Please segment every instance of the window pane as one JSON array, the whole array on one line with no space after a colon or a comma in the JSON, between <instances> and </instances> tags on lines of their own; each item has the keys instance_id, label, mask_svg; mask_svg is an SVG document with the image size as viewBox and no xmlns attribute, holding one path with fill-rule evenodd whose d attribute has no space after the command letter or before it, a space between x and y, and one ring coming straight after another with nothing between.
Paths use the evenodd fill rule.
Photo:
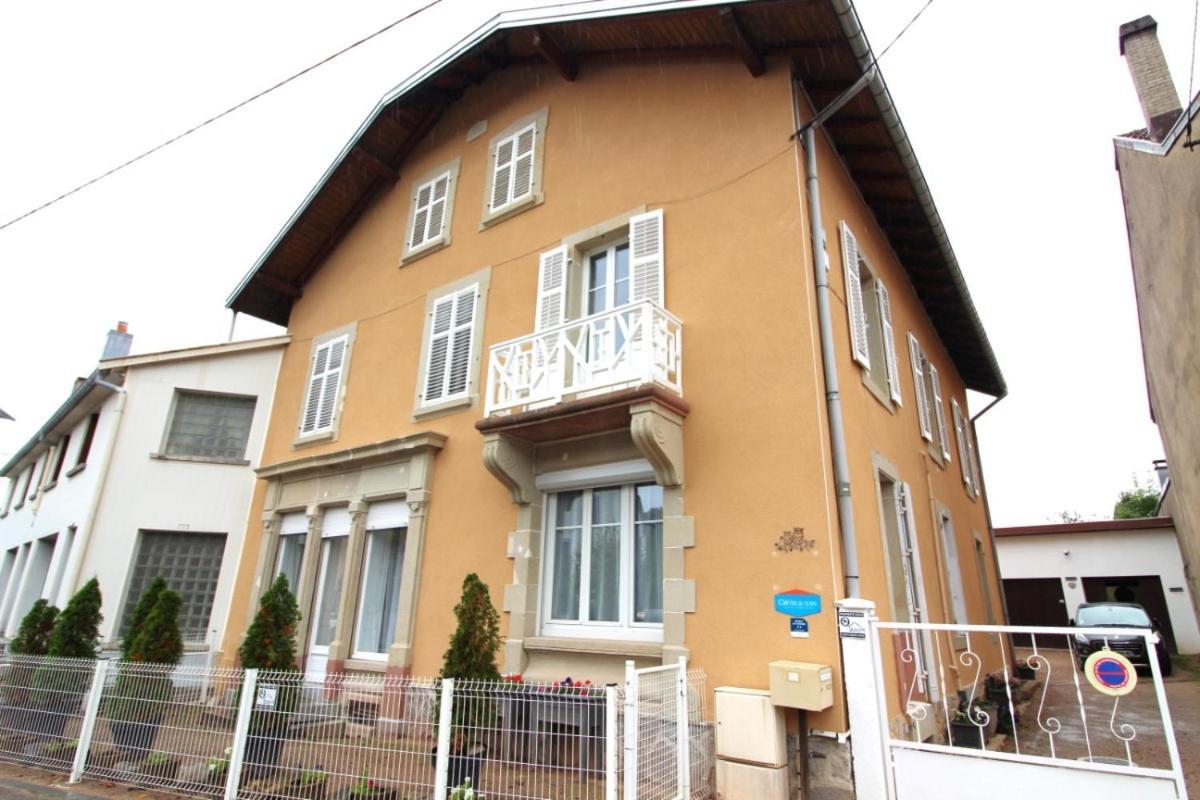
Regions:
<instances>
[{"instance_id":1,"label":"window pane","mask_svg":"<svg viewBox=\"0 0 1200 800\"><path fill-rule=\"evenodd\" d=\"M363 598L359 611L359 622L356 648L358 652L384 654L392 643L395 631L406 532L405 528L376 530L369 532L364 569Z\"/></svg>"},{"instance_id":2,"label":"window pane","mask_svg":"<svg viewBox=\"0 0 1200 800\"><path fill-rule=\"evenodd\" d=\"M663 602L662 559L662 526L661 522L635 524L635 573L634 622L661 623ZM661 505L658 510L661 516Z\"/></svg>"},{"instance_id":3,"label":"window pane","mask_svg":"<svg viewBox=\"0 0 1200 800\"><path fill-rule=\"evenodd\" d=\"M320 602L314 622L313 644L319 646L328 646L332 641L335 633L338 609L342 588L343 567L348 537L341 536L323 539L323 561L320 580Z\"/></svg>"},{"instance_id":4,"label":"window pane","mask_svg":"<svg viewBox=\"0 0 1200 800\"><path fill-rule=\"evenodd\" d=\"M606 288L608 281L608 256L606 252L592 256L589 263L589 280L588 313L593 314L606 310Z\"/></svg>"},{"instance_id":5,"label":"window pane","mask_svg":"<svg viewBox=\"0 0 1200 800\"><path fill-rule=\"evenodd\" d=\"M575 491L571 492L564 492L557 495L556 506L556 528L573 527L578 527L582 525L582 492Z\"/></svg>"},{"instance_id":6,"label":"window pane","mask_svg":"<svg viewBox=\"0 0 1200 800\"><path fill-rule=\"evenodd\" d=\"M292 534L280 537L278 566L276 575L284 575L288 582L288 589L296 595L299 582L300 570L302 562L306 536L302 534Z\"/></svg>"},{"instance_id":7,"label":"window pane","mask_svg":"<svg viewBox=\"0 0 1200 800\"><path fill-rule=\"evenodd\" d=\"M619 622L620 552L621 529L618 525L593 526L591 533L590 562L589 620Z\"/></svg>"},{"instance_id":8,"label":"window pane","mask_svg":"<svg viewBox=\"0 0 1200 800\"><path fill-rule=\"evenodd\" d=\"M594 490L592 494L592 526L620 524L621 487L610 487L608 488Z\"/></svg>"},{"instance_id":9,"label":"window pane","mask_svg":"<svg viewBox=\"0 0 1200 800\"><path fill-rule=\"evenodd\" d=\"M165 449L167 454L213 458L240 459L244 457L255 405L255 398L178 392Z\"/></svg>"},{"instance_id":10,"label":"window pane","mask_svg":"<svg viewBox=\"0 0 1200 800\"><path fill-rule=\"evenodd\" d=\"M663 498L661 486L650 484L636 487L635 494L635 521L639 522L650 521L661 521L663 514Z\"/></svg>"},{"instance_id":11,"label":"window pane","mask_svg":"<svg viewBox=\"0 0 1200 800\"><path fill-rule=\"evenodd\" d=\"M615 252L616 258L614 283L614 307L629 303L629 244L618 245Z\"/></svg>"},{"instance_id":12,"label":"window pane","mask_svg":"<svg viewBox=\"0 0 1200 800\"><path fill-rule=\"evenodd\" d=\"M552 589L553 596L552 601L551 618L563 620L577 620L579 616L580 584L580 558L582 529L577 528L569 528L555 532L554 557L554 571Z\"/></svg>"}]
</instances>

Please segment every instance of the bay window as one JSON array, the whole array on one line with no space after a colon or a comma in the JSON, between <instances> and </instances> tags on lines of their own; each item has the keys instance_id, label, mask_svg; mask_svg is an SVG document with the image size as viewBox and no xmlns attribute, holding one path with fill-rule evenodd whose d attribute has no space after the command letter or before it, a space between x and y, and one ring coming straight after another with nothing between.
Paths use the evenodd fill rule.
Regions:
<instances>
[{"instance_id":1,"label":"bay window","mask_svg":"<svg viewBox=\"0 0 1200 800\"><path fill-rule=\"evenodd\" d=\"M546 572L542 630L545 635L627 638L658 642L662 635L662 488L652 483L559 491L548 496L545 554Z\"/></svg>"}]
</instances>

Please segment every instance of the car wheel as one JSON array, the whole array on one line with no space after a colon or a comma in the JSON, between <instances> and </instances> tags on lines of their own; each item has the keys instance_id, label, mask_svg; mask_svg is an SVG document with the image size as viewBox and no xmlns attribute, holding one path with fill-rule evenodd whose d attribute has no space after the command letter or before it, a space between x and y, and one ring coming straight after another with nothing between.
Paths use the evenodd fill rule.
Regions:
<instances>
[{"instance_id":1,"label":"car wheel","mask_svg":"<svg viewBox=\"0 0 1200 800\"><path fill-rule=\"evenodd\" d=\"M1173 664L1169 656L1160 659L1160 671L1163 676L1169 676L1172 674Z\"/></svg>"}]
</instances>

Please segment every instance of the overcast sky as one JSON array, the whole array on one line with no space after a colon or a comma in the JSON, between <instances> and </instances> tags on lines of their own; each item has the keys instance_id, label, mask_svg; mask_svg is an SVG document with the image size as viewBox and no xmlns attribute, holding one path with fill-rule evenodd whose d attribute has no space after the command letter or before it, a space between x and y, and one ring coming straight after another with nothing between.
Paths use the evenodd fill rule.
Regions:
<instances>
[{"instance_id":1,"label":"overcast sky","mask_svg":"<svg viewBox=\"0 0 1200 800\"><path fill-rule=\"evenodd\" d=\"M881 63L1010 386L1010 395L980 420L980 445L996 525L1038 522L1068 508L1096 518L1110 514L1117 494L1163 452L1148 412L1125 228L1110 138L1144 123L1117 41L1119 23L1152 13L1181 95L1187 93L1192 31L1191 2L981 2L937 0ZM74 378L93 369L106 332L118 319L129 321L136 353L225 340L230 322L224 300L382 94L499 9L553 3L444 0L440 5L216 124L0 234L0 352L4 353L0 406L17 420L0 423L0 461L17 449L67 396ZM198 5L113 1L0 4L0 222L6 221L400 17L419 2L214 1ZM924 0L862 0L857 6L878 53ZM271 334L278 328L244 317L238 321L238 339ZM973 414L989 401L972 397Z\"/></svg>"}]
</instances>

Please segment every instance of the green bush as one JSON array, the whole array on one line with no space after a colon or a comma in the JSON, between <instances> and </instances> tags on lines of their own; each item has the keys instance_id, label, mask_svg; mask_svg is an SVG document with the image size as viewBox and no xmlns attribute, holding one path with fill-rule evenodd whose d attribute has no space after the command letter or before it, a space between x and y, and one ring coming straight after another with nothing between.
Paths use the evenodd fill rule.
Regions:
<instances>
[{"instance_id":1,"label":"green bush","mask_svg":"<svg viewBox=\"0 0 1200 800\"><path fill-rule=\"evenodd\" d=\"M277 687L273 709L256 710L251 713L250 730L252 734L282 736L287 727L289 714L298 706L301 675L297 668L295 635L300 616L295 598L289 589L286 577L280 574L261 598L258 610L238 651L242 668L287 674L283 675L259 675L259 687L273 685Z\"/></svg>"},{"instance_id":2,"label":"green bush","mask_svg":"<svg viewBox=\"0 0 1200 800\"><path fill-rule=\"evenodd\" d=\"M59 610L44 599L39 599L21 621L17 635L10 644L10 651L16 655L42 656L47 654L50 637L54 629Z\"/></svg>"},{"instance_id":3,"label":"green bush","mask_svg":"<svg viewBox=\"0 0 1200 800\"><path fill-rule=\"evenodd\" d=\"M137 634L141 629L162 591L168 588L165 580L160 576L154 578L144 591L134 609L126 627L126 632L121 641L121 660L130 660L130 649Z\"/></svg>"},{"instance_id":4,"label":"green bush","mask_svg":"<svg viewBox=\"0 0 1200 800\"><path fill-rule=\"evenodd\" d=\"M146 593L153 591L153 604L144 615L139 627L130 631L121 647L127 654L122 661L106 711L109 721L156 723L160 717L164 702L172 697L173 687L169 673L136 668L126 669L123 665L136 663L176 665L182 659L183 645L178 622L182 599L178 592L151 584ZM139 600L139 608L144 604Z\"/></svg>"},{"instance_id":5,"label":"green bush","mask_svg":"<svg viewBox=\"0 0 1200 800\"><path fill-rule=\"evenodd\" d=\"M101 612L102 598L97 579L92 578L71 599L64 610L58 615L48 644L47 653L50 657L92 659L98 658L99 627L103 617Z\"/></svg>"},{"instance_id":6,"label":"green bush","mask_svg":"<svg viewBox=\"0 0 1200 800\"><path fill-rule=\"evenodd\" d=\"M499 681L500 675L496 662L496 654L500 647L499 615L491 601L488 587L474 572L464 578L461 599L454 609L457 625L443 658L443 667L438 678L452 678L458 681ZM494 723L495 712L490 703L474 696L470 702L454 702L452 712L452 725L455 730L456 749L460 750L467 744L462 740L468 730L480 731Z\"/></svg>"}]
</instances>

